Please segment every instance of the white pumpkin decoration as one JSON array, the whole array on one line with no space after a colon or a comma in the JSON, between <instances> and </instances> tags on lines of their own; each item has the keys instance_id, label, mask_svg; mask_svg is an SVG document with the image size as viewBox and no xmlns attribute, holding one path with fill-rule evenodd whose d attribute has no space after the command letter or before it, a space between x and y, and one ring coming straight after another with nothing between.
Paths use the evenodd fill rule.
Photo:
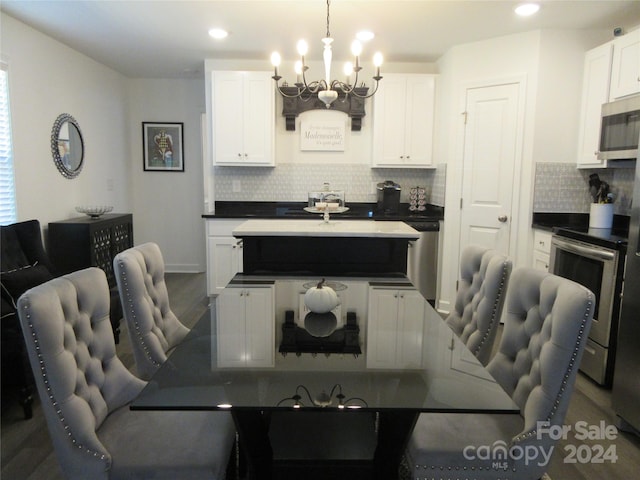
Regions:
<instances>
[{"instance_id":1,"label":"white pumpkin decoration","mask_svg":"<svg viewBox=\"0 0 640 480\"><path fill-rule=\"evenodd\" d=\"M322 279L317 285L316 287L312 287L307 290L304 297L304 303L311 312L320 314L329 312L339 305L339 300L335 291L331 288L325 285L325 279Z\"/></svg>"}]
</instances>

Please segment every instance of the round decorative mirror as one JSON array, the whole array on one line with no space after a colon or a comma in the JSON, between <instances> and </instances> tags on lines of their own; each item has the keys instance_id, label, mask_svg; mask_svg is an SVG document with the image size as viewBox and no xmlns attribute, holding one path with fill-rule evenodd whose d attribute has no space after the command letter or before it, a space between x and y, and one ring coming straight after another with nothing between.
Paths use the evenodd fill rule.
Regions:
<instances>
[{"instance_id":1,"label":"round decorative mirror","mask_svg":"<svg viewBox=\"0 0 640 480\"><path fill-rule=\"evenodd\" d=\"M51 134L51 148L54 162L59 171L65 178L72 179L79 175L83 165L84 153L84 145L82 135L78 124L74 117L69 114L63 113L57 117L54 123Z\"/></svg>"}]
</instances>

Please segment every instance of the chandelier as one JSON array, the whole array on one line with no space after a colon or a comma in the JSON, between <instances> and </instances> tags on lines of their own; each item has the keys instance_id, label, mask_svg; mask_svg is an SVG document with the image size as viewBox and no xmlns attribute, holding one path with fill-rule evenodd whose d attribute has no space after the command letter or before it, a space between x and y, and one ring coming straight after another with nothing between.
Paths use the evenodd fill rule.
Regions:
<instances>
[{"instance_id":1,"label":"chandelier","mask_svg":"<svg viewBox=\"0 0 640 480\"><path fill-rule=\"evenodd\" d=\"M382 53L378 52L374 55L373 60L376 70L376 75L372 78L375 82L375 88L370 94L364 93L362 88L357 88L359 71L363 70L360 66L359 57L362 51L362 44L356 39L351 46L351 51L354 56L354 64L348 61L345 65L344 72L347 77L346 82L335 80L330 80L331 71L332 53L331 45L333 41L330 34L330 0L327 0L327 14L326 37L322 39L324 46L323 56L325 72L325 78L307 83L306 72L309 68L305 63L305 56L309 48L305 40L300 40L297 45L297 51L301 58L294 66L297 77L295 89L287 88L286 93L282 87L289 87L286 83L281 87L279 83L282 77L277 73L281 60L279 52L272 52L271 61L274 68L273 78L280 94L284 97L290 98L307 97L317 94L318 98L325 104L326 108L330 108L332 103L338 98L339 94L350 95L360 98L370 98L377 92L379 81L383 78L380 74L380 67L383 61ZM352 84L350 80L354 73L356 75Z\"/></svg>"}]
</instances>

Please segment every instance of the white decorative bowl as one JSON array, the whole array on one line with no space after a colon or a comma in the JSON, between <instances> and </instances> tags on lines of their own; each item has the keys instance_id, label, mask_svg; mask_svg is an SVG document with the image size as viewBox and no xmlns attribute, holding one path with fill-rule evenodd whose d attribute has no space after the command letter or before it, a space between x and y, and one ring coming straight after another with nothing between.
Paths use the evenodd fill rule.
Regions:
<instances>
[{"instance_id":1,"label":"white decorative bowl","mask_svg":"<svg viewBox=\"0 0 640 480\"><path fill-rule=\"evenodd\" d=\"M97 218L106 213L113 211L113 206L77 206L75 208L77 212L85 214L93 218Z\"/></svg>"}]
</instances>

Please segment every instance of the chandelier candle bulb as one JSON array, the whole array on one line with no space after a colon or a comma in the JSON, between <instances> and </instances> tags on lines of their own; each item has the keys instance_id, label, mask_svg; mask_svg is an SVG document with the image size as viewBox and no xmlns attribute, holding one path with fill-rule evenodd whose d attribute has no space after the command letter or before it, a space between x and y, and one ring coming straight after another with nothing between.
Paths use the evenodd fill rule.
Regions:
<instances>
[{"instance_id":1,"label":"chandelier candle bulb","mask_svg":"<svg viewBox=\"0 0 640 480\"><path fill-rule=\"evenodd\" d=\"M378 81L382 78L380 75L380 68L383 62L383 57L382 53L378 52L377 51L374 55L373 59L374 65L376 68L376 77L373 78L377 80Z\"/></svg>"},{"instance_id":2,"label":"chandelier candle bulb","mask_svg":"<svg viewBox=\"0 0 640 480\"><path fill-rule=\"evenodd\" d=\"M344 68L343 70L346 77L346 82L348 85L350 81L350 77L353 72L353 65L350 63L352 62L347 62L344 64Z\"/></svg>"},{"instance_id":3,"label":"chandelier candle bulb","mask_svg":"<svg viewBox=\"0 0 640 480\"><path fill-rule=\"evenodd\" d=\"M307 54L308 50L308 45L306 41L302 39L298 41L297 45L297 49L298 53L302 58L302 62L304 65L304 56Z\"/></svg>"},{"instance_id":4,"label":"chandelier candle bulb","mask_svg":"<svg viewBox=\"0 0 640 480\"><path fill-rule=\"evenodd\" d=\"M278 66L279 66L281 62L281 58L278 52L273 52L271 55L271 61L272 65L274 68L274 77L272 78L282 78L278 76Z\"/></svg>"}]
</instances>

